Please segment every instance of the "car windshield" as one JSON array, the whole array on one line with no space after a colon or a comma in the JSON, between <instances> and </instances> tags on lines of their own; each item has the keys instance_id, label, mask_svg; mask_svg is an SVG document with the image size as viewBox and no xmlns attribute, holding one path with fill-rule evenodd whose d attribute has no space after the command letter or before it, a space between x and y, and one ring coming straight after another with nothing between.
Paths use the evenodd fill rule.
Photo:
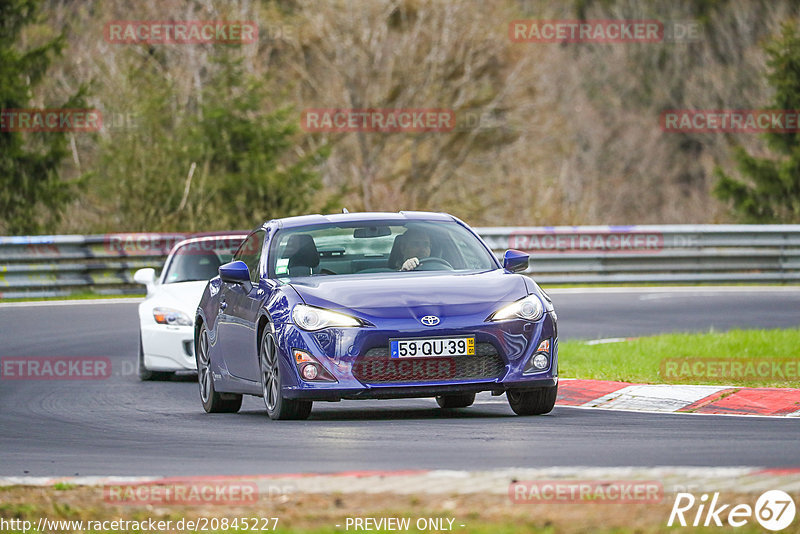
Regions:
<instances>
[{"instance_id":1,"label":"car windshield","mask_svg":"<svg viewBox=\"0 0 800 534\"><path fill-rule=\"evenodd\" d=\"M217 276L219 266L230 261L235 251L241 243L244 238L232 238L210 239L185 243L175 250L166 268L167 269L164 279L164 284L194 281L204 281Z\"/></svg>"},{"instance_id":2,"label":"car windshield","mask_svg":"<svg viewBox=\"0 0 800 534\"><path fill-rule=\"evenodd\" d=\"M357 223L312 225L282 230L271 243L269 272L271 277L294 277L324 275L345 275L363 273L440 270L445 271L464 271L487 270L499 268L495 258L471 232L454 222L403 221L371 221ZM406 264L411 258L416 258L416 263Z\"/></svg>"}]
</instances>

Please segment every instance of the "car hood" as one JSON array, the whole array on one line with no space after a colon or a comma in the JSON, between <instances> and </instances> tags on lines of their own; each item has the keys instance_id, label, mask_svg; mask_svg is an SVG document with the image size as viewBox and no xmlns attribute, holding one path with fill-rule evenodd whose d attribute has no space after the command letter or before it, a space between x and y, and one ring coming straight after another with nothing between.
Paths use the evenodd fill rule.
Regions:
<instances>
[{"instance_id":1,"label":"car hood","mask_svg":"<svg viewBox=\"0 0 800 534\"><path fill-rule=\"evenodd\" d=\"M499 303L514 301L525 296L527 292L523 277L499 269L474 273L443 273L439 271L427 272L352 275L293 279L291 285L307 304L325 308L347 310L354 313L361 311L376 317L403 317L430 314L465 315L482 312L490 313L497 309Z\"/></svg>"},{"instance_id":2,"label":"car hood","mask_svg":"<svg viewBox=\"0 0 800 534\"><path fill-rule=\"evenodd\" d=\"M156 285L152 294L144 302L151 308L162 306L174 308L187 313L190 317L194 317L204 289L207 285L207 281L193 281Z\"/></svg>"}]
</instances>

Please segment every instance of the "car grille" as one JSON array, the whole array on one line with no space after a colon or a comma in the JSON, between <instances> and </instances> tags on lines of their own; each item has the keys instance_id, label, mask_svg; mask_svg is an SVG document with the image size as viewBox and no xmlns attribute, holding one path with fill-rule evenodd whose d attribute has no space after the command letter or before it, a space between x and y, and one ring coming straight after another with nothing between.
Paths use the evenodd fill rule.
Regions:
<instances>
[{"instance_id":1,"label":"car grille","mask_svg":"<svg viewBox=\"0 0 800 534\"><path fill-rule=\"evenodd\" d=\"M377 347L369 350L353 364L353 374L360 381L366 384L381 384L404 383L422 381L467 381L499 378L506 368L505 364L493 345L489 343L476 343L476 355L469 356L414 358L391 358L389 347Z\"/></svg>"}]
</instances>

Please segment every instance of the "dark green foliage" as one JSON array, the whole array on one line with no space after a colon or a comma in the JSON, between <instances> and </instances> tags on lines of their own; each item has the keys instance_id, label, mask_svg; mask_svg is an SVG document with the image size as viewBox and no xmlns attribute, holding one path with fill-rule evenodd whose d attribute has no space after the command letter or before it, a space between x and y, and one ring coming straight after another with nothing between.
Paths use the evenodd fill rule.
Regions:
<instances>
[{"instance_id":1,"label":"dark green foliage","mask_svg":"<svg viewBox=\"0 0 800 534\"><path fill-rule=\"evenodd\" d=\"M141 231L153 230L200 231L230 229L248 229L267 219L304 213L313 208L321 182L314 168L326 157L327 150L302 149L297 118L289 108L273 109L266 83L246 73L239 60L221 52L209 65L210 73L199 91L187 103L179 104L175 87L159 79L158 69L137 68L129 81L127 101L135 102L136 128L115 132L102 145L102 176L96 178L93 191L107 200L106 229Z\"/></svg>"},{"instance_id":2,"label":"dark green foliage","mask_svg":"<svg viewBox=\"0 0 800 534\"><path fill-rule=\"evenodd\" d=\"M312 199L322 184L313 168L326 154L325 150L303 153L298 149L299 133L297 118L290 108L284 107L267 114L256 112L265 108L266 90L263 82L244 75L238 61L229 61L221 65L222 69L204 95L202 116L197 125L197 141L203 145L202 155L208 164L208 173L218 194L215 198L219 209L218 221L228 221L222 226L235 227L250 227L269 218L303 214L311 208Z\"/></svg>"},{"instance_id":3,"label":"dark green foliage","mask_svg":"<svg viewBox=\"0 0 800 534\"><path fill-rule=\"evenodd\" d=\"M714 192L722 200L731 202L734 211L742 221L750 223L800 223L800 133L773 133L764 135L768 146L776 153L776 158L761 158L750 155L740 147L735 148L734 156L740 174L748 179L740 180L726 174L718 167L715 173L719 179ZM795 22L784 24L780 36L766 46L769 70L767 80L775 92L771 109L782 110L800 110L800 36Z\"/></svg>"},{"instance_id":4,"label":"dark green foliage","mask_svg":"<svg viewBox=\"0 0 800 534\"><path fill-rule=\"evenodd\" d=\"M67 203L73 198L74 187L60 178L59 171L62 161L67 154L65 134L52 132L25 133L10 131L0 131L0 232L11 234L30 234L40 232L44 223L57 221ZM63 35L28 50L19 50L17 42L23 27L37 20L37 3L32 0L3 0L0 4L0 110L31 108L32 89L42 81L52 60L61 53L64 44ZM84 106L82 88L66 102L49 106L53 108L79 108Z\"/></svg>"}]
</instances>

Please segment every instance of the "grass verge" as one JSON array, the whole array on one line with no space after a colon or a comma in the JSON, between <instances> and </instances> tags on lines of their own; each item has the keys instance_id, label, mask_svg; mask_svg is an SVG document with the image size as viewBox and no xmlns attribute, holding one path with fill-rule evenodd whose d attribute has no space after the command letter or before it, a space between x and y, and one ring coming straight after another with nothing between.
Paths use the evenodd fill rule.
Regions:
<instances>
[{"instance_id":1,"label":"grass verge","mask_svg":"<svg viewBox=\"0 0 800 534\"><path fill-rule=\"evenodd\" d=\"M559 343L559 364L561 376L588 379L613 380L641 383L713 384L747 387L800 387L800 329L772 329L768 330L737 330L696 334L667 334L637 338L612 343L590 344L584 341L567 341Z\"/></svg>"},{"instance_id":2,"label":"grass verge","mask_svg":"<svg viewBox=\"0 0 800 534\"><path fill-rule=\"evenodd\" d=\"M685 528L666 527L675 496L667 492L659 503L614 504L591 502L556 504L514 504L507 494L479 493L464 495L421 494L415 495L384 493L366 494L362 493L290 494L278 500L263 498L249 505L203 506L150 505L122 506L105 502L101 487L78 487L67 491L48 488L19 486L5 492L0 508L0 518L26 520L36 525L39 519L83 521L126 521L170 520L174 526L177 522L203 518L211 524L210 518L278 518L276 533L328 534L365 531L346 526L347 518L410 518L412 527L402 532L452 532L460 534L514 534L524 532L561 533L663 533L683 530L695 532L719 532L719 528ZM417 520L430 518L443 520L452 519L451 529L416 529ZM756 495L722 493L720 502L741 502L753 504ZM754 520L735 530L739 533L761 532ZM101 532L145 532L145 530L117 529L111 527ZM800 533L800 525L796 522L783 532ZM234 532L238 530L209 528L208 532ZM64 526L57 532L76 532L75 528ZM12 527L5 532L20 532ZM373 532L388 532L376 528Z\"/></svg>"},{"instance_id":3,"label":"grass verge","mask_svg":"<svg viewBox=\"0 0 800 534\"><path fill-rule=\"evenodd\" d=\"M0 298L0 303L25 302L55 301L82 300L107 299L109 300L131 298L143 298L145 295L143 291L141 294L101 294L89 292L82 292L62 296L40 297L28 297L6 298Z\"/></svg>"}]
</instances>

